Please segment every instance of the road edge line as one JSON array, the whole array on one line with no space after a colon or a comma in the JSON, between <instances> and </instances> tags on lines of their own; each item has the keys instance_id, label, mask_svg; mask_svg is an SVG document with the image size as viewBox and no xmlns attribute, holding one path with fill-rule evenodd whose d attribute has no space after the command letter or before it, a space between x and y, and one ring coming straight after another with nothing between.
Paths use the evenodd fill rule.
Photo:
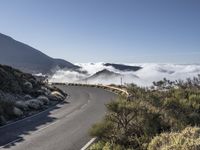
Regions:
<instances>
[{"instance_id":1,"label":"road edge line","mask_svg":"<svg viewBox=\"0 0 200 150\"><path fill-rule=\"evenodd\" d=\"M97 137L93 138L80 149L81 150L87 150L87 147L88 149L91 145L92 144L96 141L97 138L95 138Z\"/></svg>"}]
</instances>

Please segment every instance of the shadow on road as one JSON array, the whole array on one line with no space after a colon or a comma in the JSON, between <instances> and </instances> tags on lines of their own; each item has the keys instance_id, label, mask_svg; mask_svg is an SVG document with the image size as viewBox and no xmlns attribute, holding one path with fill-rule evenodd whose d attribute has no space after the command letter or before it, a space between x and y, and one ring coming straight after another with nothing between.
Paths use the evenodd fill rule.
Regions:
<instances>
[{"instance_id":1,"label":"shadow on road","mask_svg":"<svg viewBox=\"0 0 200 150\"><path fill-rule=\"evenodd\" d=\"M33 116L23 119L11 124L5 125L7 126L0 127L0 148L9 148L16 145L16 143L18 143L24 141L24 140L23 136L26 135L31 134L31 132L38 130L39 127L43 125L46 125L55 121L58 118L51 117L51 111L58 109L63 105L67 104L69 102L62 102L64 103L55 106L46 110L43 112Z\"/></svg>"}]
</instances>

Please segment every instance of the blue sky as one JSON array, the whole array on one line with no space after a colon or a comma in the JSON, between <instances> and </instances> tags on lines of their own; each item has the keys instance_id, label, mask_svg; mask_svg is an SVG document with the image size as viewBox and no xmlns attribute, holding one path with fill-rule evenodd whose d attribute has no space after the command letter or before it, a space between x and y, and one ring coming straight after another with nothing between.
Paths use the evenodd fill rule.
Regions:
<instances>
[{"instance_id":1,"label":"blue sky","mask_svg":"<svg viewBox=\"0 0 200 150\"><path fill-rule=\"evenodd\" d=\"M167 62L176 63L200 63L200 0L0 0L0 32L8 35L18 40L28 44L53 57L62 58L72 62L125 62L129 63L142 62L156 62L163 63Z\"/></svg>"}]
</instances>

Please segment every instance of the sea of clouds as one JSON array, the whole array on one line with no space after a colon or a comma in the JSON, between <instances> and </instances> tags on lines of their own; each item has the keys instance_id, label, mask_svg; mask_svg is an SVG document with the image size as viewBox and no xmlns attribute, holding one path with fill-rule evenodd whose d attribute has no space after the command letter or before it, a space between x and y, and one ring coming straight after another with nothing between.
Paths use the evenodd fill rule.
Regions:
<instances>
[{"instance_id":1,"label":"sea of clouds","mask_svg":"<svg viewBox=\"0 0 200 150\"><path fill-rule=\"evenodd\" d=\"M65 70L59 70L52 76L49 79L50 82L66 82L70 83L74 82L79 83L102 84L121 84L121 78L123 83L134 83L140 86L151 86L153 81L158 81L164 78L166 78L172 80L176 80L180 79L185 80L185 79L190 77L191 78L200 74L200 65L196 64L184 64L186 65L178 64L158 64L154 63L126 64L125 65L137 66L141 66L143 68L139 70L134 72L135 71L121 71L114 68L110 66L104 66L103 63L77 63L76 65L82 66L81 71L87 71L87 74L82 73L80 72ZM83 80L91 76L97 72L102 70L106 69L113 72L121 74L121 77L113 77L114 76L104 78L100 77L92 80Z\"/></svg>"}]
</instances>

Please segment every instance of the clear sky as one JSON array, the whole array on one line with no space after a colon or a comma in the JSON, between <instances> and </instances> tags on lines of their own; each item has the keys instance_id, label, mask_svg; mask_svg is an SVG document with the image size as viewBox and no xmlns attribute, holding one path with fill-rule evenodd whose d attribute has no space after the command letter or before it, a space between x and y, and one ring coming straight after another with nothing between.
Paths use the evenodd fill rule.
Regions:
<instances>
[{"instance_id":1,"label":"clear sky","mask_svg":"<svg viewBox=\"0 0 200 150\"><path fill-rule=\"evenodd\" d=\"M125 62L129 63L142 62L158 62L162 63L166 62L179 63L200 63L200 0L0 0L0 32L28 44L53 57L62 58L72 62Z\"/></svg>"}]
</instances>

